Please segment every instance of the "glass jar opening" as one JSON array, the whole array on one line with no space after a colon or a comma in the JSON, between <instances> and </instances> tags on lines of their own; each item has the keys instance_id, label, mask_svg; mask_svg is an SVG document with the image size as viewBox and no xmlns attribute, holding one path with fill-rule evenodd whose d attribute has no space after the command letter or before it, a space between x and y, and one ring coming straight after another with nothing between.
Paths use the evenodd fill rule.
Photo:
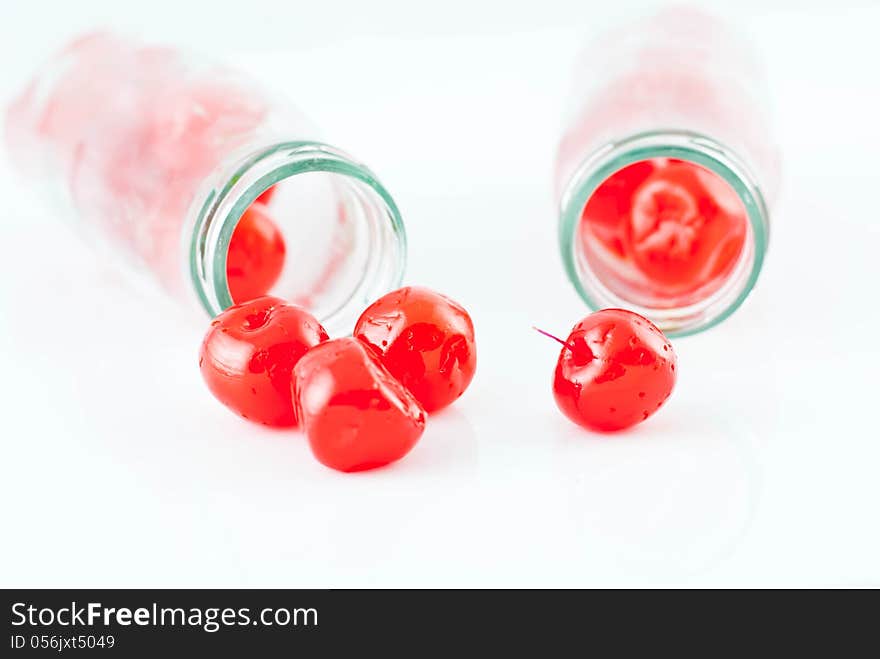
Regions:
<instances>
[{"instance_id":1,"label":"glass jar opening","mask_svg":"<svg viewBox=\"0 0 880 659\"><path fill-rule=\"evenodd\" d=\"M366 167L331 146L312 142L280 143L238 159L234 167L221 170L209 182L199 209L194 209L195 223L189 242L191 277L203 307L213 317L233 304L267 293L309 309L330 332L348 332L359 313L376 298L400 285L405 265L406 238L400 214L391 196Z\"/></svg>"}]
</instances>

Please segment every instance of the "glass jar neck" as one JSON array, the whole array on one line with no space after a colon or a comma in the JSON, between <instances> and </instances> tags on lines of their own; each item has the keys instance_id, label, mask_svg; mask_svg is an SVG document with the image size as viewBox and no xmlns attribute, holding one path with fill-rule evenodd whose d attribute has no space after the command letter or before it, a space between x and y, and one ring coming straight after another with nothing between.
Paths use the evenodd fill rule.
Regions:
<instances>
[{"instance_id":1,"label":"glass jar neck","mask_svg":"<svg viewBox=\"0 0 880 659\"><path fill-rule=\"evenodd\" d=\"M400 284L405 267L406 235L399 211L391 196L370 170L342 151L323 143L308 141L274 142L261 148L245 149L242 155L230 158L209 177L190 210L189 230L183 236L191 282L202 307L212 317L234 304L227 279L227 254L233 233L243 215L260 196L272 187L297 178L307 189L318 180L306 176L322 176L322 190L329 190L336 208L333 217L318 217L304 208L296 208L286 240L298 242L295 254L308 255L316 233L328 234L326 263L322 265L310 258L296 259L285 267L295 269L311 268L308 286L301 282L292 289L273 290L269 293L309 308L329 331L350 331L353 321L367 304ZM336 276L342 269L344 276Z\"/></svg>"},{"instance_id":2,"label":"glass jar neck","mask_svg":"<svg viewBox=\"0 0 880 659\"><path fill-rule=\"evenodd\" d=\"M633 135L605 145L589 154L574 171L561 195L559 233L561 253L567 273L580 295L592 309L619 307L630 309L650 319L670 336L682 336L696 333L714 326L732 314L743 302L755 284L761 269L769 237L769 212L760 188L750 169L733 151L705 135L684 131L653 131ZM591 267L579 248L578 231L584 209L596 189L613 174L632 164L658 158L677 159L698 165L717 175L731 187L743 204L748 222L745 245L735 266L719 289L700 301L683 306L656 308L635 304L611 291Z\"/></svg>"}]
</instances>

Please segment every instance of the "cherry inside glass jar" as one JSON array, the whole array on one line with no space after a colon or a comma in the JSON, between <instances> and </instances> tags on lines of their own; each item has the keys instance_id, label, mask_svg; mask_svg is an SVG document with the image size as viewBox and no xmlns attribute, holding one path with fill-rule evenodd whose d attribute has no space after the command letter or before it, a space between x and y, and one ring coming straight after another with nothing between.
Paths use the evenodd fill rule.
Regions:
<instances>
[{"instance_id":1,"label":"cherry inside glass jar","mask_svg":"<svg viewBox=\"0 0 880 659\"><path fill-rule=\"evenodd\" d=\"M601 183L585 205L578 229L579 249L591 268L615 294L643 306L658 308L692 305L718 292L733 272L744 250L748 227L746 210L738 196L726 182L708 169L682 160L655 158L634 163L623 168Z\"/></svg>"}]
</instances>

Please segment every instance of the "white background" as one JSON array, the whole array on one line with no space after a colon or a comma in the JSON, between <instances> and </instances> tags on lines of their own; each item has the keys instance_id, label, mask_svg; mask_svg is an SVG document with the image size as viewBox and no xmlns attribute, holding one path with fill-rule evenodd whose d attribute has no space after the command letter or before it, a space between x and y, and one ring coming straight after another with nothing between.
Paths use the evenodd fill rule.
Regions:
<instances>
[{"instance_id":1,"label":"white background","mask_svg":"<svg viewBox=\"0 0 880 659\"><path fill-rule=\"evenodd\" d=\"M676 392L661 412L633 432L608 438L580 431L556 411L549 386L558 347L530 330L533 323L563 335L587 311L565 278L557 251L551 174L573 56L591 34L648 6L619 2L352 2L204 3L35 2L3 0L0 10L0 94L4 103L49 52L80 31L101 24L161 42L180 43L233 63L288 94L339 145L368 162L399 201L410 235L408 282L429 285L457 298L472 312L478 333L479 369L471 388L455 407L435 417L411 456L391 468L357 475L336 474L313 460L301 435L253 427L216 403L200 382L196 355L202 327L188 324L171 304L134 291L64 224L25 197L5 161L0 172L0 447L0 585L319 586L880 585L880 434L879 430L880 304L880 2L712 3L751 36L766 62L784 160L783 192L774 210L771 250L758 287L742 309L719 328L676 342L681 373Z\"/></svg>"}]
</instances>

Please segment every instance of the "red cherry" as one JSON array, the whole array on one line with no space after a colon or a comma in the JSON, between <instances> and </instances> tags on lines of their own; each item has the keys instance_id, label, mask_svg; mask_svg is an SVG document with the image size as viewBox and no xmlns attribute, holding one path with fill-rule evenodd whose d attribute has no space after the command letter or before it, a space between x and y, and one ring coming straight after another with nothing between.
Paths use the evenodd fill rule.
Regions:
<instances>
[{"instance_id":1,"label":"red cherry","mask_svg":"<svg viewBox=\"0 0 880 659\"><path fill-rule=\"evenodd\" d=\"M676 356L670 343L658 328L640 315L622 309L607 309L592 314L575 325L567 339L563 344L556 367L553 389L557 406L569 419L588 429L606 431L620 430L645 420L659 408L671 394L676 378Z\"/></svg>"},{"instance_id":2,"label":"red cherry","mask_svg":"<svg viewBox=\"0 0 880 659\"><path fill-rule=\"evenodd\" d=\"M455 401L471 383L476 367L476 351L473 324L467 312L456 302L427 288L417 287L405 287L384 296L372 304L362 314L355 325L354 336L371 346L380 356L385 366L415 397L428 413L438 410Z\"/></svg>"},{"instance_id":3,"label":"red cherry","mask_svg":"<svg viewBox=\"0 0 880 659\"><path fill-rule=\"evenodd\" d=\"M693 290L720 274L724 274L732 268L743 246L745 237L745 212L731 187L713 174L689 163L672 163L652 174L634 193L630 223L632 247L635 263L644 274L659 285L667 287L671 293Z\"/></svg>"},{"instance_id":4,"label":"red cherry","mask_svg":"<svg viewBox=\"0 0 880 659\"><path fill-rule=\"evenodd\" d=\"M278 298L265 296L229 308L213 320L201 346L199 363L202 375L213 395L232 410L253 421L273 426L291 426L297 423L290 392L292 368L310 348L329 339L327 333L311 314Z\"/></svg>"},{"instance_id":5,"label":"red cherry","mask_svg":"<svg viewBox=\"0 0 880 659\"><path fill-rule=\"evenodd\" d=\"M388 372L377 356L362 341L349 337L323 343L309 351L294 367L293 396L301 422L315 457L326 466L345 472L359 471L376 468L397 460L409 452L423 433L426 419L425 411L407 389Z\"/></svg>"},{"instance_id":6,"label":"red cherry","mask_svg":"<svg viewBox=\"0 0 880 659\"><path fill-rule=\"evenodd\" d=\"M658 167L651 161L640 161L621 169L602 183L591 196L583 211L581 220L584 230L582 234L586 242L595 237L617 256L623 258L626 254L621 219L631 214L633 193L652 173ZM591 249L588 241L584 248Z\"/></svg>"},{"instance_id":7,"label":"red cherry","mask_svg":"<svg viewBox=\"0 0 880 659\"><path fill-rule=\"evenodd\" d=\"M279 277L283 269L286 249L282 234L268 213L268 209L262 204L254 202L243 214L231 237L227 255L227 279L231 297L236 304L267 294Z\"/></svg>"}]
</instances>

